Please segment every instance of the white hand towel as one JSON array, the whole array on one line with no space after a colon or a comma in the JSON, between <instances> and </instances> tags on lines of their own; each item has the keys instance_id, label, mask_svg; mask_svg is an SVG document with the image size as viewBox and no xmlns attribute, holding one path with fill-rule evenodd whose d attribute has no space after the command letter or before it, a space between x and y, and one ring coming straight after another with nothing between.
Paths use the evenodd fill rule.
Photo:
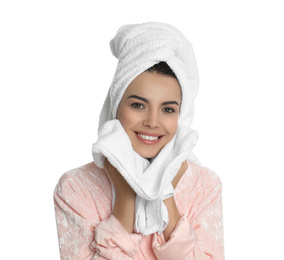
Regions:
<instances>
[{"instance_id":1,"label":"white hand towel","mask_svg":"<svg viewBox=\"0 0 284 260\"><path fill-rule=\"evenodd\" d=\"M192 152L198 137L198 133L190 128L193 116L194 99L198 90L198 77L197 68L191 44L176 28L167 24L151 22L147 23L122 26L110 43L112 52L118 59L117 69L100 115L100 122L97 142L93 144L92 150L95 163L103 169L105 156L115 168L120 172L136 193L135 218L135 231L144 235L151 234L155 232L163 232L168 223L168 211L162 200L174 195L174 191L171 182L177 173L183 161L187 159L200 164ZM117 108L126 89L134 78L160 61L164 61L171 67L178 79L182 92L182 101L177 131L174 137L160 152L157 156L150 161L142 157L134 151L130 140L116 116ZM115 190L113 189L114 200L115 202Z\"/></svg>"}]
</instances>

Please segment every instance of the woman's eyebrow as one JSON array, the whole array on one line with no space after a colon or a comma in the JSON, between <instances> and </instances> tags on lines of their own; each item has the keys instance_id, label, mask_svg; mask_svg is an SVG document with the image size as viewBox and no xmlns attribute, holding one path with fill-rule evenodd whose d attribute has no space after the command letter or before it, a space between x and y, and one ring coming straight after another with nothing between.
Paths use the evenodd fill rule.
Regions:
<instances>
[{"instance_id":1,"label":"woman's eyebrow","mask_svg":"<svg viewBox=\"0 0 284 260\"><path fill-rule=\"evenodd\" d=\"M148 102L150 101L145 98L135 95L132 95L128 97L129 98L127 99L132 98L138 99L145 102L146 103L150 103Z\"/></svg>"},{"instance_id":2,"label":"woman's eyebrow","mask_svg":"<svg viewBox=\"0 0 284 260\"><path fill-rule=\"evenodd\" d=\"M133 98L134 98L142 101L146 103L150 103L148 102L150 101L145 98L135 95L131 95L126 99ZM162 105L166 105L173 104L178 106L179 108L179 105L177 101L166 101L162 103Z\"/></svg>"},{"instance_id":3,"label":"woman's eyebrow","mask_svg":"<svg viewBox=\"0 0 284 260\"><path fill-rule=\"evenodd\" d=\"M174 101L165 101L167 102L163 102L162 105L166 105L173 104L177 105L179 108L179 106L178 102Z\"/></svg>"}]
</instances>

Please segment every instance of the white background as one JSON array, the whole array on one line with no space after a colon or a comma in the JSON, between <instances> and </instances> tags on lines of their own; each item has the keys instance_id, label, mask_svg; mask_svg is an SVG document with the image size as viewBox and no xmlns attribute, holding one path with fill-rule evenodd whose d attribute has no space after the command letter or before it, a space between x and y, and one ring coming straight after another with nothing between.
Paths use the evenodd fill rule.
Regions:
<instances>
[{"instance_id":1,"label":"white background","mask_svg":"<svg viewBox=\"0 0 284 260\"><path fill-rule=\"evenodd\" d=\"M1 197L1 244L0 259L59 259L59 254L53 206L53 190L59 178L64 172L92 161L91 147L96 138L99 113L116 67L116 60L111 54L108 43L122 24L158 21L172 24L182 31L193 44L200 72L200 89L196 102L196 110L193 128L199 131L199 141L194 151L204 166L211 168L220 176L223 184L225 251L227 260L282 259L284 226L283 157L283 113L284 109L283 94L284 81L283 76L284 50L283 26L284 21L282 1L219 0L179 1L52 1L21 1L6 0L0 2L0 54L1 172L0 193Z\"/></svg>"}]
</instances>

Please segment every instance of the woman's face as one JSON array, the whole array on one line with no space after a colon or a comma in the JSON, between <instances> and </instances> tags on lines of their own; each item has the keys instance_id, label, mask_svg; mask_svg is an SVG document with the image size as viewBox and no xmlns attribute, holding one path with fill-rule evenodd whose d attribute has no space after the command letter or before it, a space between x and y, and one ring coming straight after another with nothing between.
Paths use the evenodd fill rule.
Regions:
<instances>
[{"instance_id":1,"label":"woman's face","mask_svg":"<svg viewBox=\"0 0 284 260\"><path fill-rule=\"evenodd\" d=\"M160 151L173 137L177 131L179 112L181 101L181 89L178 81L172 77L150 72L143 72L132 81L126 90L119 105L117 112L117 119L119 119L130 139L134 150L141 156L145 158L154 158Z\"/></svg>"}]
</instances>

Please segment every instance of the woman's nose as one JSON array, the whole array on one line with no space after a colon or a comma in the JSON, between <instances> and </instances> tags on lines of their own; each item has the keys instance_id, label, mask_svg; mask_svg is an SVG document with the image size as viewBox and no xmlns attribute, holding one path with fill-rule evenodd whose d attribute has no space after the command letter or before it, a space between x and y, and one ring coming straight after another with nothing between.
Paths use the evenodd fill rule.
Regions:
<instances>
[{"instance_id":1,"label":"woman's nose","mask_svg":"<svg viewBox=\"0 0 284 260\"><path fill-rule=\"evenodd\" d=\"M153 111L149 111L149 113L147 113L145 118L144 119L143 123L144 125L149 127L152 128L158 128L160 125L159 117L158 113L157 113Z\"/></svg>"}]
</instances>

